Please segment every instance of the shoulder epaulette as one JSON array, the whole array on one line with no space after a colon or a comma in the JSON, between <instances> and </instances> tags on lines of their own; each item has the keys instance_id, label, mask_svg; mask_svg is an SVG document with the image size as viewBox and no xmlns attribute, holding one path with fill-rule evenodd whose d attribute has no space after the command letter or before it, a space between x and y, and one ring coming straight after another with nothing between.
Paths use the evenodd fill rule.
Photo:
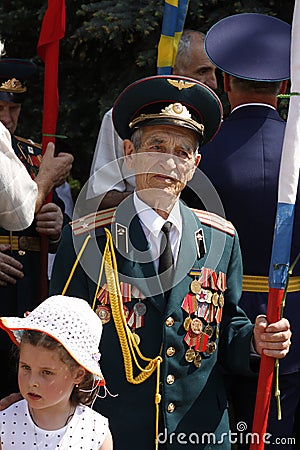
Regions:
<instances>
[{"instance_id":1,"label":"shoulder epaulette","mask_svg":"<svg viewBox=\"0 0 300 450\"><path fill-rule=\"evenodd\" d=\"M191 210L194 212L201 222L213 228L217 229L226 233L232 236L235 234L235 229L232 223L223 218L216 214L205 211L194 209Z\"/></svg>"},{"instance_id":2,"label":"shoulder epaulette","mask_svg":"<svg viewBox=\"0 0 300 450\"><path fill-rule=\"evenodd\" d=\"M77 236L88 232L97 228L105 226L111 224L113 221L116 207L108 209L102 210L95 213L91 213L87 215L75 220L69 223L75 236Z\"/></svg>"},{"instance_id":3,"label":"shoulder epaulette","mask_svg":"<svg viewBox=\"0 0 300 450\"><path fill-rule=\"evenodd\" d=\"M42 145L31 141L31 140L23 138L23 137L18 136L14 135L14 136L16 139L16 140L24 143L28 145L29 146L35 147L41 149L42 149Z\"/></svg>"}]
</instances>

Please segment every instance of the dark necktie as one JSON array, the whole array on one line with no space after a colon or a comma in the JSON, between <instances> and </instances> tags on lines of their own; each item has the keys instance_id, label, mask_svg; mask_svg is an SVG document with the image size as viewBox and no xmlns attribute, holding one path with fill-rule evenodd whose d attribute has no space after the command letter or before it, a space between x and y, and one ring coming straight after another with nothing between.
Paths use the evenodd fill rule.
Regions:
<instances>
[{"instance_id":1,"label":"dark necktie","mask_svg":"<svg viewBox=\"0 0 300 450\"><path fill-rule=\"evenodd\" d=\"M170 231L173 223L166 221L161 230L163 234L161 239L160 252L158 272L160 274L161 280L162 285L165 291L170 290L173 276L173 258L171 246L170 241Z\"/></svg>"}]
</instances>

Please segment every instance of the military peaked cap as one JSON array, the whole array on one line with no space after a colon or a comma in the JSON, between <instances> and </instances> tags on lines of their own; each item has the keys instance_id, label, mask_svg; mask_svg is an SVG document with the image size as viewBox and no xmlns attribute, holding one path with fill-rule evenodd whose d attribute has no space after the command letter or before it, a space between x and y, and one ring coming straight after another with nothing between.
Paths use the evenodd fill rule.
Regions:
<instances>
[{"instance_id":1,"label":"military peaked cap","mask_svg":"<svg viewBox=\"0 0 300 450\"><path fill-rule=\"evenodd\" d=\"M216 94L208 87L199 81L190 78L172 75L166 76L154 76L141 79L131 84L120 94L115 103L113 109L113 120L115 128L122 139L129 138L135 129L141 127L149 125L167 124L185 127L193 130L199 134L203 139L202 144L209 142L215 135L220 127L222 116L222 106L220 101Z\"/></svg>"},{"instance_id":2,"label":"military peaked cap","mask_svg":"<svg viewBox=\"0 0 300 450\"><path fill-rule=\"evenodd\" d=\"M254 13L246 13L229 16L216 23L207 33L205 40L205 50L211 62L223 71L231 75L244 79L260 81L279 81L288 79L290 76L290 61L291 27L288 23L274 17L266 15Z\"/></svg>"},{"instance_id":3,"label":"military peaked cap","mask_svg":"<svg viewBox=\"0 0 300 450\"><path fill-rule=\"evenodd\" d=\"M32 76L36 71L36 64L28 60L22 59L0 58L0 100L11 102L15 102L19 103L22 99L21 93L22 95L27 89L25 85L26 80Z\"/></svg>"}]
</instances>

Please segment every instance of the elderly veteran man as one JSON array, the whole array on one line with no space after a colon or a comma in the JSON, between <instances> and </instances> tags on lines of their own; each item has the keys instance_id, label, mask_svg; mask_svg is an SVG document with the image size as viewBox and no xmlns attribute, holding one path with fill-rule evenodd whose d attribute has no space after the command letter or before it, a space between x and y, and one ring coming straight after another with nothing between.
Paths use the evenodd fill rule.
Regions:
<instances>
[{"instance_id":1,"label":"elderly veteran man","mask_svg":"<svg viewBox=\"0 0 300 450\"><path fill-rule=\"evenodd\" d=\"M131 194L135 186L135 178L133 172L129 170L125 163L122 145L122 140L117 134L112 121L112 107L103 117L96 144L87 189L87 200L92 200L98 209L104 209L117 206L125 197ZM215 91L217 86L216 68L207 57L204 48L205 34L196 30L184 29L180 39L174 67L172 72L173 74L193 78L205 84ZM185 202L189 205L189 193L185 192ZM101 176L97 176L97 170L101 170Z\"/></svg>"},{"instance_id":2,"label":"elderly veteran man","mask_svg":"<svg viewBox=\"0 0 300 450\"><path fill-rule=\"evenodd\" d=\"M123 148L127 163L136 175L136 191L115 209L103 211L80 218L65 228L54 268L51 292L74 294L87 299L103 320L104 328L101 348L103 369L108 375L111 395L98 401L96 407L109 417L116 449L130 448L135 450L170 449L193 449L230 448L227 398L222 375L222 366L229 370L247 373L250 369L250 351L251 343L257 352L281 358L288 352L291 333L287 319L268 326L264 317L257 318L254 327L237 305L241 291L242 266L238 238L232 224L213 214L191 210L179 201L179 196L186 183L193 175L200 160L199 147L213 138L219 128L222 112L219 100L212 90L196 80L175 76L157 76L136 81L121 93L113 108L114 126L124 142Z\"/></svg>"}]
</instances>

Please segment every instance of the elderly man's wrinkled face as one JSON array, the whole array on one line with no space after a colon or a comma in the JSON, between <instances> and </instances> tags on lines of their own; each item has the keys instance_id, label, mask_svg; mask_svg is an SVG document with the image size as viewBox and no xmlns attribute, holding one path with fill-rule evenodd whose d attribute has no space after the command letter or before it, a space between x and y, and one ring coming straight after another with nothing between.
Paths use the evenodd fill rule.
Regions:
<instances>
[{"instance_id":1,"label":"elderly man's wrinkled face","mask_svg":"<svg viewBox=\"0 0 300 450\"><path fill-rule=\"evenodd\" d=\"M21 109L21 104L17 103L0 100L0 120L3 124L10 132L13 135L17 127L19 116Z\"/></svg>"},{"instance_id":2,"label":"elderly man's wrinkled face","mask_svg":"<svg viewBox=\"0 0 300 450\"><path fill-rule=\"evenodd\" d=\"M157 125L153 126L147 126L142 128L140 148L135 149L131 141L127 140L124 141L124 151L127 163L130 168L134 170L136 177L136 192L148 190L149 196L154 195L159 195L165 193L177 198L188 181L191 179L200 160L200 155L197 154L198 140L195 132L182 126L164 125ZM145 191L142 196L145 197Z\"/></svg>"}]
</instances>

